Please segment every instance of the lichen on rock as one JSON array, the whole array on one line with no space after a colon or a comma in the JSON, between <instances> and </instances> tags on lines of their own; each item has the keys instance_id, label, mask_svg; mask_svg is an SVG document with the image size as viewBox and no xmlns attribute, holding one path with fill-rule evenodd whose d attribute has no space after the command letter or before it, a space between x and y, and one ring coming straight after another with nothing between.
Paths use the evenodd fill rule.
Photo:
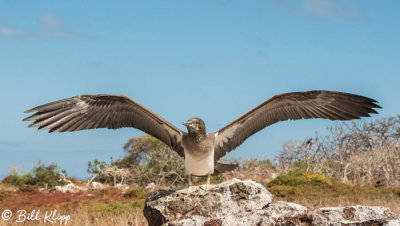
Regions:
<instances>
[{"instance_id":1,"label":"lichen on rock","mask_svg":"<svg viewBox=\"0 0 400 226\"><path fill-rule=\"evenodd\" d=\"M400 217L392 213L388 208L382 207L353 206L345 207L327 207L312 211L305 207L295 203L285 202L281 201L273 202L273 196L264 184L255 181L234 179L222 183L207 191L201 186L193 186L190 194L174 190L162 190L154 192L147 197L144 209L144 214L150 226L167 225L183 225L187 226L194 225L227 225L231 226L238 225L399 225L400 221Z\"/></svg>"}]
</instances>

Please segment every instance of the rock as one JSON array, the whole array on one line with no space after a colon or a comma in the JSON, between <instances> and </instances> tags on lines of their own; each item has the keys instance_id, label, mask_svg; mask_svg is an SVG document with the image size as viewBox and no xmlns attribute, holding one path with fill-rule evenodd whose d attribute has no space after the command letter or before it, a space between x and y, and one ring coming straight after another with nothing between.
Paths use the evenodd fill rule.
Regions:
<instances>
[{"instance_id":1,"label":"rock","mask_svg":"<svg viewBox=\"0 0 400 226\"><path fill-rule=\"evenodd\" d=\"M333 226L336 225L349 225L353 224L372 225L383 225L389 223L390 220L394 220L396 217L389 209L385 207L375 206L350 206L346 207L331 207L321 208L315 211L310 212L309 215L313 220L313 224L317 224L324 225L328 224ZM399 216L397 216L398 220L400 220Z\"/></svg>"},{"instance_id":2,"label":"rock","mask_svg":"<svg viewBox=\"0 0 400 226\"><path fill-rule=\"evenodd\" d=\"M89 189L100 190L105 188L106 186L103 184L98 182L94 182L94 181L89 183L85 186Z\"/></svg>"},{"instance_id":3,"label":"rock","mask_svg":"<svg viewBox=\"0 0 400 226\"><path fill-rule=\"evenodd\" d=\"M224 225L334 225L385 225L389 226L400 225L400 217L390 212L389 208L381 207L351 206L347 207L333 207L321 208L317 210L310 211L305 207L295 203L278 201L273 203L273 197L265 185L254 181L233 179L217 185L208 191L205 191L204 186L193 186L189 195L185 191L167 190L159 190L149 195L146 200L143 212L150 226L167 225L174 226L185 225L207 225L211 226Z\"/></svg>"},{"instance_id":4,"label":"rock","mask_svg":"<svg viewBox=\"0 0 400 226\"><path fill-rule=\"evenodd\" d=\"M152 182L148 184L145 188L146 189L150 190L155 188L156 186L154 182Z\"/></svg>"},{"instance_id":5,"label":"rock","mask_svg":"<svg viewBox=\"0 0 400 226\"><path fill-rule=\"evenodd\" d=\"M75 193L80 191L84 191L88 189L77 186L72 183L62 186L55 186L55 190L57 191L61 191L63 193Z\"/></svg>"},{"instance_id":6,"label":"rock","mask_svg":"<svg viewBox=\"0 0 400 226\"><path fill-rule=\"evenodd\" d=\"M271 220L272 220L274 224L282 225L290 223L293 225L300 225L304 224L309 221L307 217L308 210L309 209L305 207L295 203L280 201L279 201L275 203L272 203L264 210L264 214L269 216Z\"/></svg>"},{"instance_id":7,"label":"rock","mask_svg":"<svg viewBox=\"0 0 400 226\"><path fill-rule=\"evenodd\" d=\"M249 180L245 181L235 179L222 183L207 192L200 187L192 187L192 192L188 195L184 192L178 192L171 190L163 190L153 193L147 198L144 210L144 214L150 225L161 225L167 222L177 225L191 225L202 224L209 222L214 224L220 221L224 224L228 225L233 224L250 224L259 222L259 218L266 218L257 215L256 210L261 210L272 202L273 196L268 191L264 184ZM265 219L269 220L269 216Z\"/></svg>"},{"instance_id":8,"label":"rock","mask_svg":"<svg viewBox=\"0 0 400 226\"><path fill-rule=\"evenodd\" d=\"M386 224L385 222L384 226L399 226L400 224L400 219L396 218L398 219L389 220Z\"/></svg>"},{"instance_id":9,"label":"rock","mask_svg":"<svg viewBox=\"0 0 400 226\"><path fill-rule=\"evenodd\" d=\"M129 188L129 186L125 184L126 185L122 184L117 184L114 186L118 189L123 191L124 194Z\"/></svg>"}]
</instances>

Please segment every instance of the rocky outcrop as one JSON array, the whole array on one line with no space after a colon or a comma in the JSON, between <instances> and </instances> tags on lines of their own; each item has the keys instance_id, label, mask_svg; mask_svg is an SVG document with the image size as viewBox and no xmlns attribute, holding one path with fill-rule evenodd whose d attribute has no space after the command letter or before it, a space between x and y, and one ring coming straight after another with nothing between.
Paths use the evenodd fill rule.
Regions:
<instances>
[{"instance_id":1,"label":"rocky outcrop","mask_svg":"<svg viewBox=\"0 0 400 226\"><path fill-rule=\"evenodd\" d=\"M309 213L308 216L312 221L313 225L395 225L400 226L400 216L397 216L391 212L388 208L384 207L376 206L349 206L347 207L327 207L316 210Z\"/></svg>"},{"instance_id":2,"label":"rocky outcrop","mask_svg":"<svg viewBox=\"0 0 400 226\"><path fill-rule=\"evenodd\" d=\"M86 188L94 190L101 190L106 188L106 185L103 184L98 182L92 181L94 182L91 182L87 184L86 183Z\"/></svg>"},{"instance_id":3,"label":"rocky outcrop","mask_svg":"<svg viewBox=\"0 0 400 226\"><path fill-rule=\"evenodd\" d=\"M186 190L177 191L173 190L161 190L153 193L147 197L144 209L144 214L150 226L161 225L228 225L338 225L400 225L400 217L390 212L389 208L381 207L351 206L347 207L335 207L321 208L314 211L310 211L305 207L295 203L278 201L273 203L273 195L268 191L266 186L260 183L254 181L233 179L233 180L222 183L207 191L204 186L200 186L192 187L189 195Z\"/></svg>"},{"instance_id":4,"label":"rocky outcrop","mask_svg":"<svg viewBox=\"0 0 400 226\"><path fill-rule=\"evenodd\" d=\"M74 185L73 183L69 183L69 184L62 186L56 186L53 188L57 191L59 191L63 193L74 193L87 190L86 188L83 188L79 186Z\"/></svg>"}]
</instances>

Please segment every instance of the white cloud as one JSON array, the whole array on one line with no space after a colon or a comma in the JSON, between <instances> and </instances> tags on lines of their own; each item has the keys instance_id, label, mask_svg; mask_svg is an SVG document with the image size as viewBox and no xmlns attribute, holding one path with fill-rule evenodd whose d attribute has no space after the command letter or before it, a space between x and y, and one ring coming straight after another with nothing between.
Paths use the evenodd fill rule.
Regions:
<instances>
[{"instance_id":1,"label":"white cloud","mask_svg":"<svg viewBox=\"0 0 400 226\"><path fill-rule=\"evenodd\" d=\"M322 18L349 19L368 19L367 15L360 5L354 1L348 0L344 1L336 0L302 0L294 2L285 0L272 0L277 4L297 14L314 18Z\"/></svg>"},{"instance_id":2,"label":"white cloud","mask_svg":"<svg viewBox=\"0 0 400 226\"><path fill-rule=\"evenodd\" d=\"M26 32L23 31L23 30L11 28L5 26L1 24L0 25L0 36L5 36L10 37L14 36L21 35Z\"/></svg>"},{"instance_id":3,"label":"white cloud","mask_svg":"<svg viewBox=\"0 0 400 226\"><path fill-rule=\"evenodd\" d=\"M305 9L307 12L314 16L321 17L333 17L340 18L344 19L359 18L366 16L365 12L361 8L360 6L350 1L344 2L337 1L331 0L303 0Z\"/></svg>"},{"instance_id":4,"label":"white cloud","mask_svg":"<svg viewBox=\"0 0 400 226\"><path fill-rule=\"evenodd\" d=\"M63 23L59 18L54 15L50 14L47 14L38 16L38 28L34 29L22 29L10 27L0 24L0 38L8 40L16 40L44 38L45 39L56 39L75 38L79 38L83 36L79 34L71 31L63 24Z\"/></svg>"},{"instance_id":5,"label":"white cloud","mask_svg":"<svg viewBox=\"0 0 400 226\"><path fill-rule=\"evenodd\" d=\"M38 35L39 35L45 38L75 38L80 37L80 35L71 31L67 29L59 18L51 14L46 14L38 17L39 25Z\"/></svg>"}]
</instances>

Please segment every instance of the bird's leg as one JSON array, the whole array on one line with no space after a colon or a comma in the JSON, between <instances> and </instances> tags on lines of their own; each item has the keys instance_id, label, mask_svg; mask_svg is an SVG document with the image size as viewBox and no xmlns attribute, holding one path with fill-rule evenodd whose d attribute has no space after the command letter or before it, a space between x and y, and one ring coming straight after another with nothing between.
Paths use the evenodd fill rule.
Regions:
<instances>
[{"instance_id":1,"label":"bird's leg","mask_svg":"<svg viewBox=\"0 0 400 226\"><path fill-rule=\"evenodd\" d=\"M188 183L190 188L192 185L191 177L192 179L191 174L189 174L188 177Z\"/></svg>"},{"instance_id":2,"label":"bird's leg","mask_svg":"<svg viewBox=\"0 0 400 226\"><path fill-rule=\"evenodd\" d=\"M190 189L192 185L191 176L191 174L188 174L188 182L189 186L187 191L187 195L191 194L190 193Z\"/></svg>"},{"instance_id":3,"label":"bird's leg","mask_svg":"<svg viewBox=\"0 0 400 226\"><path fill-rule=\"evenodd\" d=\"M207 192L210 184L210 182L211 174L209 173L207 176L206 189Z\"/></svg>"}]
</instances>

